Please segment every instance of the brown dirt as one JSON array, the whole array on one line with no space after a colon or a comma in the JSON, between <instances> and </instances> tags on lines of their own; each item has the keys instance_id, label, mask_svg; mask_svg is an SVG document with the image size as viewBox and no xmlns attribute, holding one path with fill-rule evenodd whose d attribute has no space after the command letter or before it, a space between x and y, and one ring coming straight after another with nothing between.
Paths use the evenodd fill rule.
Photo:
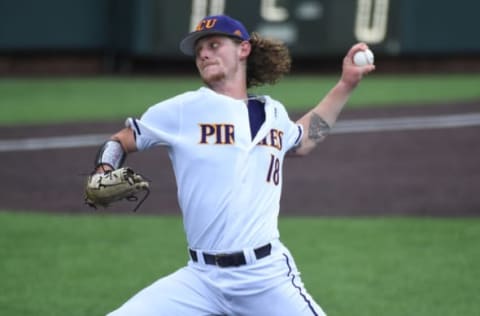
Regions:
<instances>
[{"instance_id":1,"label":"brown dirt","mask_svg":"<svg viewBox=\"0 0 480 316\"><path fill-rule=\"evenodd\" d=\"M326 215L330 216L367 215L480 216L480 127L331 135L321 146L308 157L291 159L285 163L282 208L282 215ZM16 152L0 152L0 177L2 181L0 193L0 209L72 213L81 214L95 212L83 204L83 187L86 174L90 172L97 147ZM150 151L131 155L127 164L152 179L152 193L140 210L138 214L179 214L173 173L165 149L159 148ZM122 122L64 124L44 126L0 127L0 139L71 135L83 133L111 133L121 128ZM473 103L362 110L347 110L342 114L341 119L480 112L480 102ZM129 214L133 204L126 202L122 202L102 212Z\"/></svg>"}]
</instances>

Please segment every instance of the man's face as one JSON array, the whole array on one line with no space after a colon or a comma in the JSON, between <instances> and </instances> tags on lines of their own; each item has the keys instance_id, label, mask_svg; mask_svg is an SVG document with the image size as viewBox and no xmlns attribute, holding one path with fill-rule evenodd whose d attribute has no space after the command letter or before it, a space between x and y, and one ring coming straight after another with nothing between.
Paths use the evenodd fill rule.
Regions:
<instances>
[{"instance_id":1,"label":"man's face","mask_svg":"<svg viewBox=\"0 0 480 316\"><path fill-rule=\"evenodd\" d=\"M215 35L202 38L198 40L195 46L196 65L203 81L208 84L212 84L216 82L234 77L238 71L241 71L240 65L240 61L246 57L242 51L242 45L230 38L225 36L219 36Z\"/></svg>"}]
</instances>

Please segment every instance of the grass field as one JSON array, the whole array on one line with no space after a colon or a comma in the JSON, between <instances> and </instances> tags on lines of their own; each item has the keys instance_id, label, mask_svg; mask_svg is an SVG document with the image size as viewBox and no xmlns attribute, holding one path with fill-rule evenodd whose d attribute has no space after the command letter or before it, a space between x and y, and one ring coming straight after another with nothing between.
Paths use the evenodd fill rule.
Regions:
<instances>
[{"instance_id":1,"label":"grass field","mask_svg":"<svg viewBox=\"0 0 480 316\"><path fill-rule=\"evenodd\" d=\"M280 218L282 239L292 251L302 272L303 279L311 293L330 315L390 315L480 315L479 287L480 271L480 220L475 218L455 219L415 218ZM187 259L186 244L180 217L116 216L111 215L79 216L2 211L0 206L0 315L102 315L116 307L137 291L162 276L184 265ZM0 125L122 119L127 116L140 115L148 105L186 90L198 88L200 82L191 78L63 78L59 79L0 79ZM348 107L388 106L393 105L443 102L480 99L480 75L458 75L446 76L412 75L394 76L373 74L364 81L351 100ZM290 110L303 110L315 103L337 80L336 76L288 77L279 86L263 88L257 92L273 95L285 103Z\"/></svg>"},{"instance_id":2,"label":"grass field","mask_svg":"<svg viewBox=\"0 0 480 316\"><path fill-rule=\"evenodd\" d=\"M95 121L109 119L123 119L128 116L139 116L148 106L184 91L196 89L202 84L193 77L172 77L130 78L108 77L106 78L17 79L0 79L0 125L43 123L71 121ZM362 82L351 98L348 107L366 107L424 103L431 104L465 100L480 99L480 74L454 75L380 75L372 74ZM271 95L283 102L289 110L305 110L316 104L320 99L337 81L339 76L288 76L277 85L259 88L252 92Z\"/></svg>"},{"instance_id":3,"label":"grass field","mask_svg":"<svg viewBox=\"0 0 480 316\"><path fill-rule=\"evenodd\" d=\"M330 315L399 315L477 315L480 311L479 290L480 234L479 219L389 218L280 218L280 229L284 243L291 248L308 289ZM102 315L120 304L137 291L163 275L172 272L184 264L188 260L180 217L118 216L76 216L4 212L0 212L0 231L1 279L0 310L2 315L79 315Z\"/></svg>"}]
</instances>

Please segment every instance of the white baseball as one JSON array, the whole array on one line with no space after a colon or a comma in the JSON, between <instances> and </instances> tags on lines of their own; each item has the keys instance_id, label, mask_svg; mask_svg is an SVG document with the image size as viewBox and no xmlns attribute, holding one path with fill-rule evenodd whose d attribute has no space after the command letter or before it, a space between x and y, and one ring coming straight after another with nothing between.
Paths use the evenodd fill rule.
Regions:
<instances>
[{"instance_id":1,"label":"white baseball","mask_svg":"<svg viewBox=\"0 0 480 316\"><path fill-rule=\"evenodd\" d=\"M353 59L354 64L358 66L363 66L374 63L374 56L372 51L368 49L364 50L362 50L355 53Z\"/></svg>"}]
</instances>

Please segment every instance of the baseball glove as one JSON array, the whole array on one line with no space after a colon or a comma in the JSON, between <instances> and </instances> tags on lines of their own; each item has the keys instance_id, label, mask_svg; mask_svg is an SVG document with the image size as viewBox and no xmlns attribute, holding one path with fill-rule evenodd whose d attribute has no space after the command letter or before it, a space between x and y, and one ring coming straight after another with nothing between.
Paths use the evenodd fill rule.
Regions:
<instances>
[{"instance_id":1,"label":"baseball glove","mask_svg":"<svg viewBox=\"0 0 480 316\"><path fill-rule=\"evenodd\" d=\"M99 206L106 207L110 205L111 203L125 199L129 201L137 201L138 199L137 195L141 192L145 191L145 195L133 210L135 212L147 197L149 193L149 181L139 174L130 169L132 168L124 167L114 170L110 170L104 173L96 173L89 176L87 180L85 192L85 203L94 208Z\"/></svg>"}]
</instances>

